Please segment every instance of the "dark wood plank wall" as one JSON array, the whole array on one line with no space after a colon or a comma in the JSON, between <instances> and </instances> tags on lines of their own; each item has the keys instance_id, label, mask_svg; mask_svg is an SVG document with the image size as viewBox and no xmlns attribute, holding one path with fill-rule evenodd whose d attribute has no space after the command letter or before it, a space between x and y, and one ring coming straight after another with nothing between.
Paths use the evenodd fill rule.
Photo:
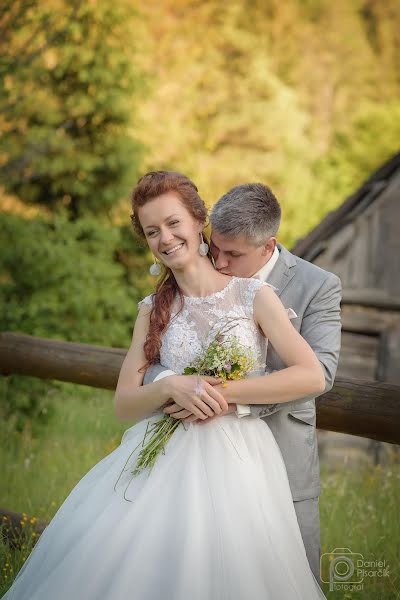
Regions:
<instances>
[{"instance_id":1,"label":"dark wood plank wall","mask_svg":"<svg viewBox=\"0 0 400 600\"><path fill-rule=\"evenodd\" d=\"M400 292L400 226L400 172L388 184L377 198L362 210L363 202L345 217L341 227L327 240L320 240L323 249L313 262L321 267L338 274L341 278L344 290L355 294L356 290L374 292L375 295L393 299L399 304Z\"/></svg>"},{"instance_id":2,"label":"dark wood plank wall","mask_svg":"<svg viewBox=\"0 0 400 600\"><path fill-rule=\"evenodd\" d=\"M367 380L377 380L379 341L379 336L375 335L367 335L342 332L342 348L339 361L338 370L339 377L362 379Z\"/></svg>"},{"instance_id":3,"label":"dark wood plank wall","mask_svg":"<svg viewBox=\"0 0 400 600\"><path fill-rule=\"evenodd\" d=\"M342 317L342 347L338 370L338 376L400 383L400 172L391 176L378 195L374 189L362 199L343 220L341 227L327 240L320 240L320 251L313 263L335 273L340 276L343 288Z\"/></svg>"}]
</instances>

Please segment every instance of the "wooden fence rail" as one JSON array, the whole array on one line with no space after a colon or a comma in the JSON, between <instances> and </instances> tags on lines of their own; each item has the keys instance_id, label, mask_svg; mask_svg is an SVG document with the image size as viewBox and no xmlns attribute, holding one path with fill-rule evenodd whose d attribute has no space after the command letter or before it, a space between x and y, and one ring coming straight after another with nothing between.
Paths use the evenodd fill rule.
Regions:
<instances>
[{"instance_id":1,"label":"wooden fence rail","mask_svg":"<svg viewBox=\"0 0 400 600\"><path fill-rule=\"evenodd\" d=\"M0 337L0 373L4 375L17 374L53 379L107 389L115 389L121 365L127 349L98 346L37 337L9 332L1 332ZM373 381L366 381L337 378L333 389L316 400L317 428L360 436L391 443L400 444L400 386Z\"/></svg>"}]
</instances>

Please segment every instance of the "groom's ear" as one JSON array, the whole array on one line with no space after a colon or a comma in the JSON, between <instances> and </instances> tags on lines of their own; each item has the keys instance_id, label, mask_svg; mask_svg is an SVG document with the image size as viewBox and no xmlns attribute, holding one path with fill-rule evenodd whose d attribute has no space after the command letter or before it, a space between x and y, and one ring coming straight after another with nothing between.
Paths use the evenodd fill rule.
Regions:
<instances>
[{"instance_id":1,"label":"groom's ear","mask_svg":"<svg viewBox=\"0 0 400 600\"><path fill-rule=\"evenodd\" d=\"M272 237L268 239L268 240L265 244L262 251L262 255L264 256L268 256L270 257L274 251L277 241L275 237Z\"/></svg>"}]
</instances>

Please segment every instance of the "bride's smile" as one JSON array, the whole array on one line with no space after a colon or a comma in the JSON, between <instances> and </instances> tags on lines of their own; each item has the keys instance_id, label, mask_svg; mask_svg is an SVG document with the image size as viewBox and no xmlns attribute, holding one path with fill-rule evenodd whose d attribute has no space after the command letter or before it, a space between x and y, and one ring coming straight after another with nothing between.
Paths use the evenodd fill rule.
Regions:
<instances>
[{"instance_id":1,"label":"bride's smile","mask_svg":"<svg viewBox=\"0 0 400 600\"><path fill-rule=\"evenodd\" d=\"M202 259L198 253L199 235L203 228L202 223L193 218L184 206L178 195L174 192L167 192L157 197L140 208L140 220L150 249L154 255L158 259L168 267L175 269L181 269Z\"/></svg>"},{"instance_id":2,"label":"bride's smile","mask_svg":"<svg viewBox=\"0 0 400 600\"><path fill-rule=\"evenodd\" d=\"M164 254L168 256L172 254L174 254L182 248L184 244L184 242L181 243L175 246L171 249L163 251L163 255Z\"/></svg>"},{"instance_id":3,"label":"bride's smile","mask_svg":"<svg viewBox=\"0 0 400 600\"><path fill-rule=\"evenodd\" d=\"M200 246L204 241L201 235L203 231L206 212L197 215L196 210L190 211L176 191L167 191L158 195L138 208L138 215L140 226L152 253L167 269L171 269L183 293L187 296L206 296L224 288L229 278L215 270L207 256L199 252Z\"/></svg>"}]
</instances>

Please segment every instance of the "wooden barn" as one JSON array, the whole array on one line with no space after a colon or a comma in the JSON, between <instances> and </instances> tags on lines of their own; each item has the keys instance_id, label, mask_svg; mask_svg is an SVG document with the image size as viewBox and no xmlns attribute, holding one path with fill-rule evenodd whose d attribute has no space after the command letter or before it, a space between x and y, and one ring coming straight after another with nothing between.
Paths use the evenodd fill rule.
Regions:
<instances>
[{"instance_id":1,"label":"wooden barn","mask_svg":"<svg viewBox=\"0 0 400 600\"><path fill-rule=\"evenodd\" d=\"M380 168L352 195L336 210L328 215L304 238L297 243L292 252L297 255L335 273L341 278L343 290L342 309L342 346L338 370L338 376L367 380L375 380L400 384L400 153L394 156ZM371 442L367 445L376 455L383 447ZM334 439L335 434L324 432L321 439L327 434L327 439ZM353 442L361 445L363 437Z\"/></svg>"},{"instance_id":2,"label":"wooden barn","mask_svg":"<svg viewBox=\"0 0 400 600\"><path fill-rule=\"evenodd\" d=\"M362 187L351 196L335 211L327 215L316 228L296 244L293 253L336 274L341 278L343 288L342 311L342 346L338 375L367 380L379 380L400 384L400 153L394 156L366 181Z\"/></svg>"}]
</instances>

